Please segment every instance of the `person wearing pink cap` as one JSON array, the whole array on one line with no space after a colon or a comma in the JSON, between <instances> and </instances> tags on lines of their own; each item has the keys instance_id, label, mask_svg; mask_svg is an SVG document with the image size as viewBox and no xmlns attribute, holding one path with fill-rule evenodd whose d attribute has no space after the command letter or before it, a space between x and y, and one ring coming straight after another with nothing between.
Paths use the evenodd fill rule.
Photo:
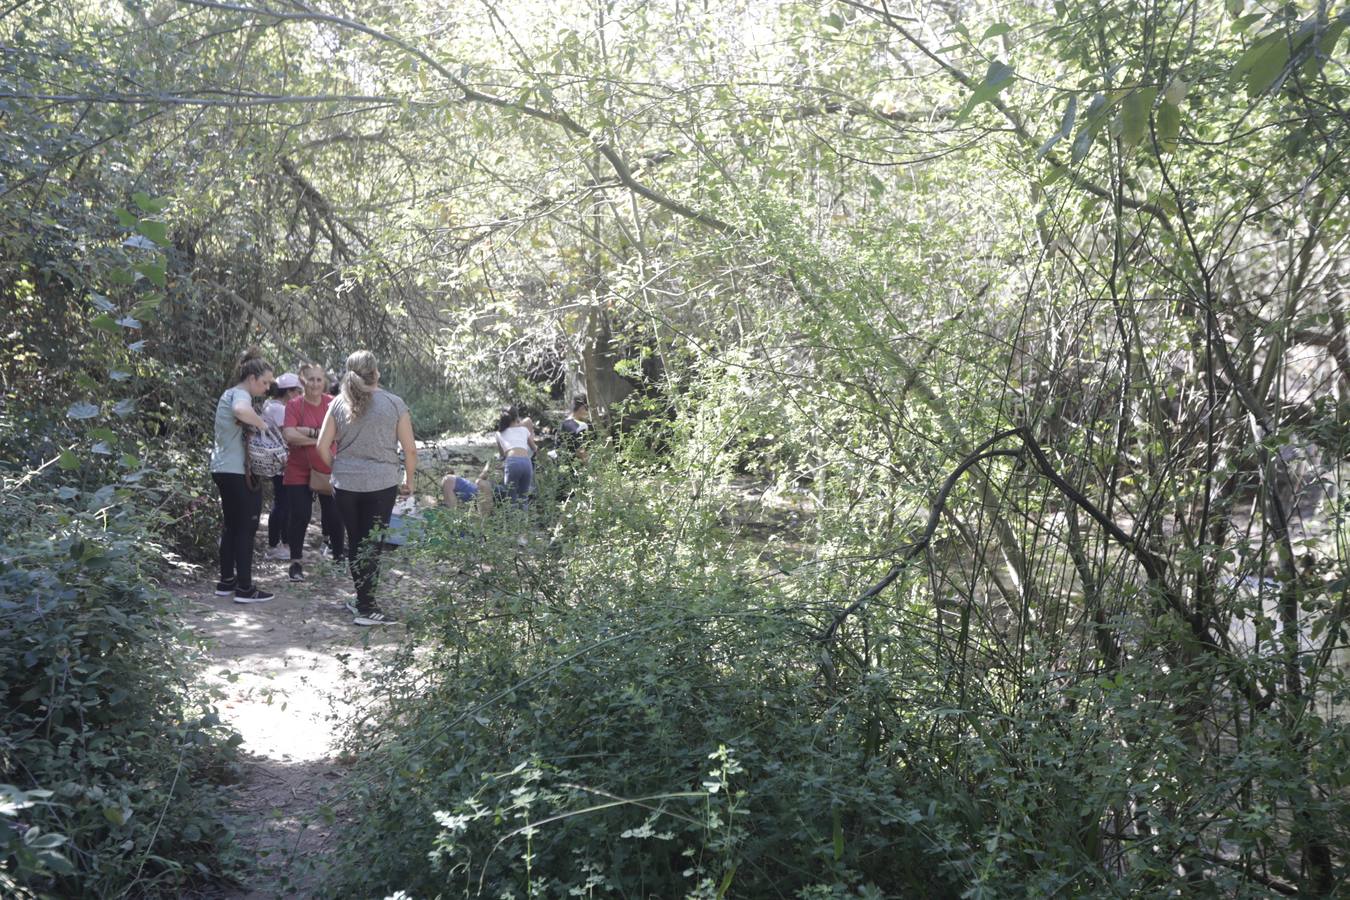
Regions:
<instances>
[{"instance_id":1,"label":"person wearing pink cap","mask_svg":"<svg viewBox=\"0 0 1350 900\"><path fill-rule=\"evenodd\" d=\"M268 548L264 558L278 560L288 559L290 554L286 543L288 514L288 498L282 482L282 475L272 476L273 499L268 522ZM288 401L302 392L302 386L298 375L288 372L277 377L268 391L262 414L263 419L280 432L283 428L286 405Z\"/></svg>"}]
</instances>

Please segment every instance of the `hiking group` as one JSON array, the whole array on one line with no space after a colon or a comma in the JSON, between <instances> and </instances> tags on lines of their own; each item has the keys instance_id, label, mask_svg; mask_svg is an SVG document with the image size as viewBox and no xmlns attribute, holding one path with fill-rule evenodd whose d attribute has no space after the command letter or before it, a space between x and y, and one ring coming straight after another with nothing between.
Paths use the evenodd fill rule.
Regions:
<instances>
[{"instance_id":1,"label":"hiking group","mask_svg":"<svg viewBox=\"0 0 1350 900\"><path fill-rule=\"evenodd\" d=\"M315 499L319 500L324 558L348 564L357 599L346 604L356 625L372 626L396 623L375 601L384 531L389 527L396 500L412 496L418 457L410 413L404 400L381 387L377 357L364 349L350 354L341 381L332 386L322 366L309 362L279 376L257 350L248 350L239 361L234 384L223 392L216 406L210 467L221 505L220 569L215 594L242 603L261 603L274 597L253 580L254 540L261 518L263 480L272 480L273 498L269 513L267 558L289 562L288 579L293 582L304 581L304 543ZM504 499L524 509L534 488L534 457L538 449L533 421L513 406L502 411L495 436L504 478L494 484L490 462L473 482L451 473L440 482L444 504L473 503L483 515ZM574 458L584 460L581 438L589 427L587 401L579 397L560 427L562 444ZM254 401L267 397L260 414Z\"/></svg>"}]
</instances>

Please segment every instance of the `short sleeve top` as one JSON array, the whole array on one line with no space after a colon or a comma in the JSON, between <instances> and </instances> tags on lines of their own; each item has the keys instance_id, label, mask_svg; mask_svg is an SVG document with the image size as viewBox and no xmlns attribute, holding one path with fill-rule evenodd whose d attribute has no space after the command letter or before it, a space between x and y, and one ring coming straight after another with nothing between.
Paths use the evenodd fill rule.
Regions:
<instances>
[{"instance_id":1,"label":"short sleeve top","mask_svg":"<svg viewBox=\"0 0 1350 900\"><path fill-rule=\"evenodd\" d=\"M264 404L262 416L265 420L279 429L283 427L286 404L280 400L275 398L269 398Z\"/></svg>"},{"instance_id":2,"label":"short sleeve top","mask_svg":"<svg viewBox=\"0 0 1350 900\"><path fill-rule=\"evenodd\" d=\"M246 455L243 426L235 416L233 407L241 402L252 406L252 396L245 390L236 386L226 390L219 399L215 410L213 444L210 459L210 470L214 473L245 474Z\"/></svg>"},{"instance_id":3,"label":"short sleeve top","mask_svg":"<svg viewBox=\"0 0 1350 900\"><path fill-rule=\"evenodd\" d=\"M295 397L287 403L285 408L284 427L294 427L312 429L318 434L328 409L333 400L332 395L324 394L318 403L311 404L302 396ZM322 463L312 445L300 447L291 446L286 468L283 474L283 485L309 485L310 469L316 469L326 474L331 470Z\"/></svg>"},{"instance_id":4,"label":"short sleeve top","mask_svg":"<svg viewBox=\"0 0 1350 900\"><path fill-rule=\"evenodd\" d=\"M560 446L572 452L576 452L582 447L585 440L589 435L589 424L569 416L562 421L559 426L560 433L558 440Z\"/></svg>"},{"instance_id":5,"label":"short sleeve top","mask_svg":"<svg viewBox=\"0 0 1350 900\"><path fill-rule=\"evenodd\" d=\"M371 492L397 486L402 480L397 428L398 422L409 410L401 398L382 389L376 389L362 417L354 418L345 397L341 394L334 398L329 408L328 417L333 420L336 435L332 482L336 489L355 492Z\"/></svg>"}]
</instances>

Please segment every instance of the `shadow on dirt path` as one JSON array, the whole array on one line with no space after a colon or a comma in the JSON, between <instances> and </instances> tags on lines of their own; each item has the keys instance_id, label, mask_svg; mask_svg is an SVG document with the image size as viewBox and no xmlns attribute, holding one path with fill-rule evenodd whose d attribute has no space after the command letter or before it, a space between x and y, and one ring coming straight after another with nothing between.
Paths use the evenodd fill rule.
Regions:
<instances>
[{"instance_id":1,"label":"shadow on dirt path","mask_svg":"<svg viewBox=\"0 0 1350 900\"><path fill-rule=\"evenodd\" d=\"M210 662L204 681L224 694L218 709L223 720L241 735L241 782L234 787L234 825L248 872L241 885L206 891L198 896L234 900L286 895L314 896L337 815L331 807L342 772L336 758L340 724L360 709L355 690L361 670L375 660L373 655L398 641L397 628L364 629L356 627L343 602L354 598L350 580L343 569L306 552L306 581L288 583L284 562L260 561L256 581L277 594L269 603L243 605L215 596L209 582L178 589L190 601L188 622L211 641ZM398 559L387 558L388 586L399 582Z\"/></svg>"},{"instance_id":2,"label":"shadow on dirt path","mask_svg":"<svg viewBox=\"0 0 1350 900\"><path fill-rule=\"evenodd\" d=\"M212 582L201 580L173 589L188 601L187 623L210 641L210 663L203 680L224 695L218 707L222 719L241 735L241 781L233 787L233 822L243 862L240 884L211 886L190 895L201 900L260 900L284 896L317 897L345 815L342 797L346 769L338 755L343 724L362 711L361 675L402 639L402 627L363 628L355 626L345 603L356 598L346 567L319 558L318 515L314 516L304 554L304 582L287 581L288 561L264 560L261 543L255 551L255 581L277 595L271 602L244 605L214 595ZM492 450L478 437L463 436L420 447L419 504L436 503L439 473L450 469L472 477ZM380 595L382 608L397 617L416 608L429 594L428 581L446 576L412 567L411 561L394 550L383 557ZM265 516L259 535L267 534Z\"/></svg>"}]
</instances>

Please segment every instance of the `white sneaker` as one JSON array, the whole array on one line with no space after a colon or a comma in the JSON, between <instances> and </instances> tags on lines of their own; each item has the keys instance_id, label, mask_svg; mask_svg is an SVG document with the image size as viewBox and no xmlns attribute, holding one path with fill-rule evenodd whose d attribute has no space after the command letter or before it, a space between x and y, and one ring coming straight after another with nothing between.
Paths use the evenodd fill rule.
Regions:
<instances>
[{"instance_id":1,"label":"white sneaker","mask_svg":"<svg viewBox=\"0 0 1350 900\"><path fill-rule=\"evenodd\" d=\"M287 544L280 544L275 547L268 548L263 557L270 560L286 560L290 559L290 550Z\"/></svg>"},{"instance_id":2,"label":"white sneaker","mask_svg":"<svg viewBox=\"0 0 1350 900\"><path fill-rule=\"evenodd\" d=\"M398 621L378 610L365 614L359 614L354 617L353 622L355 625L364 626L397 625Z\"/></svg>"}]
</instances>

